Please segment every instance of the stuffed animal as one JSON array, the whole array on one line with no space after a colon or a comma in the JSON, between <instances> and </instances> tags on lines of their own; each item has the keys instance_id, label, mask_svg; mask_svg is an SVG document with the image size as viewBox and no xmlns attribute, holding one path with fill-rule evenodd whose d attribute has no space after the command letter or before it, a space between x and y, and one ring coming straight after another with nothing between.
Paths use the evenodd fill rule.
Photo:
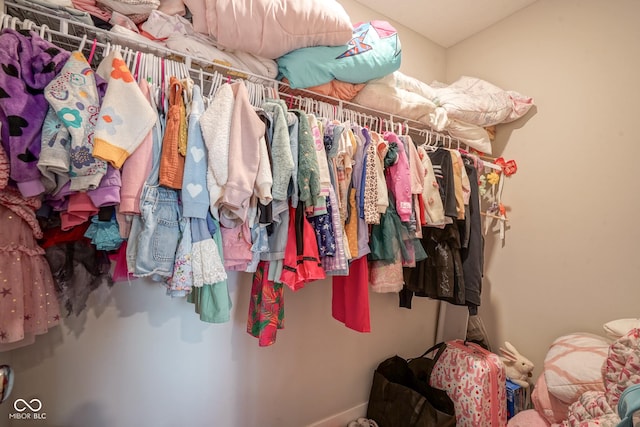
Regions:
<instances>
[{"instance_id":1,"label":"stuffed animal","mask_svg":"<svg viewBox=\"0 0 640 427\"><path fill-rule=\"evenodd\" d=\"M527 389L530 385L529 380L532 376L532 372L534 368L534 364L529 360L518 352L514 346L505 340L505 347L500 347L500 351L502 354L501 359L505 366L506 376L515 383Z\"/></svg>"}]
</instances>

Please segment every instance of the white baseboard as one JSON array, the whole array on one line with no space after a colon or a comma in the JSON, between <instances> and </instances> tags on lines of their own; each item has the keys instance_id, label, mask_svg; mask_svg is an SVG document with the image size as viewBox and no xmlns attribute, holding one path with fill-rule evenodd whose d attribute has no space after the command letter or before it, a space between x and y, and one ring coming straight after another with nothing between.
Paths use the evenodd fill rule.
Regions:
<instances>
[{"instance_id":1,"label":"white baseboard","mask_svg":"<svg viewBox=\"0 0 640 427\"><path fill-rule=\"evenodd\" d=\"M349 422L361 417L365 417L366 415L367 406L368 402L363 403L358 405L339 413L309 425L306 427L346 427Z\"/></svg>"}]
</instances>

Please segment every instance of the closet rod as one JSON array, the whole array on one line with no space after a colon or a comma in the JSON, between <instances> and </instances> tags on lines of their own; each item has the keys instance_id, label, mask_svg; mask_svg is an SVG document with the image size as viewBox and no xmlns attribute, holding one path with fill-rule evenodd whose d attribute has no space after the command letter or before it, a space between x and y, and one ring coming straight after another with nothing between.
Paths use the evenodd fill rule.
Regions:
<instances>
[{"instance_id":1,"label":"closet rod","mask_svg":"<svg viewBox=\"0 0 640 427\"><path fill-rule=\"evenodd\" d=\"M214 69L232 77L248 78L242 76L250 76L252 79L271 84L278 88L278 92L287 95L280 88L292 88L287 84L281 81L262 76L231 66L216 63L159 45L149 40L135 39L123 34L118 34L91 26L74 20L58 16L29 7L9 1L5 1L5 10L14 10L35 16L36 26L42 21L46 22L50 30L60 37L68 36L79 42L85 34L89 40L97 39L103 49L107 43L133 48L142 52L152 53L168 59L184 62L188 69L192 69L194 64L198 65L195 72L200 68L204 70ZM304 92L309 98L333 104L339 108L362 113L372 116L376 116L393 123L409 124L407 131L416 134L427 131L434 135L438 135L453 139L458 145L467 146L462 142L444 133L435 131L425 124L405 117L395 115L384 111L362 106L358 104L303 89L294 89ZM57 31L53 29L54 26L58 27Z\"/></svg>"}]
</instances>

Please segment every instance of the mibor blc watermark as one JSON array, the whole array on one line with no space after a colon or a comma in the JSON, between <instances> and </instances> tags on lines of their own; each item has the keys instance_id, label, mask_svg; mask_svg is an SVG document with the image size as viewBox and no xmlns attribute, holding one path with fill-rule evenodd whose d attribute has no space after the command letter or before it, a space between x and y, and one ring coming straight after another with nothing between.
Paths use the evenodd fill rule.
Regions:
<instances>
[{"instance_id":1,"label":"mibor blc watermark","mask_svg":"<svg viewBox=\"0 0 640 427\"><path fill-rule=\"evenodd\" d=\"M46 412L43 411L43 405L40 399L35 398L28 400L18 398L13 402L13 407L16 412L10 413L8 414L9 419L18 420L46 420Z\"/></svg>"}]
</instances>

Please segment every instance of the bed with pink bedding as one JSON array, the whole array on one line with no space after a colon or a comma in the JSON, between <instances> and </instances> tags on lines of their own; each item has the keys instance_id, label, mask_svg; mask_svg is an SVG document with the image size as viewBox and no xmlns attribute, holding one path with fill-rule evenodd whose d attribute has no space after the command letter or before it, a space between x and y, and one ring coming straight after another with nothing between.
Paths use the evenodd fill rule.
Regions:
<instances>
[{"instance_id":1,"label":"bed with pink bedding","mask_svg":"<svg viewBox=\"0 0 640 427\"><path fill-rule=\"evenodd\" d=\"M640 328L634 328L612 342L596 335L583 333L572 334L558 338L551 346L545 359L544 370L536 383L532 397L535 409L521 413L509 421L509 427L539 426L566 427L617 427L622 420L618 411L619 400L624 391L635 384L640 384Z\"/></svg>"}]
</instances>

